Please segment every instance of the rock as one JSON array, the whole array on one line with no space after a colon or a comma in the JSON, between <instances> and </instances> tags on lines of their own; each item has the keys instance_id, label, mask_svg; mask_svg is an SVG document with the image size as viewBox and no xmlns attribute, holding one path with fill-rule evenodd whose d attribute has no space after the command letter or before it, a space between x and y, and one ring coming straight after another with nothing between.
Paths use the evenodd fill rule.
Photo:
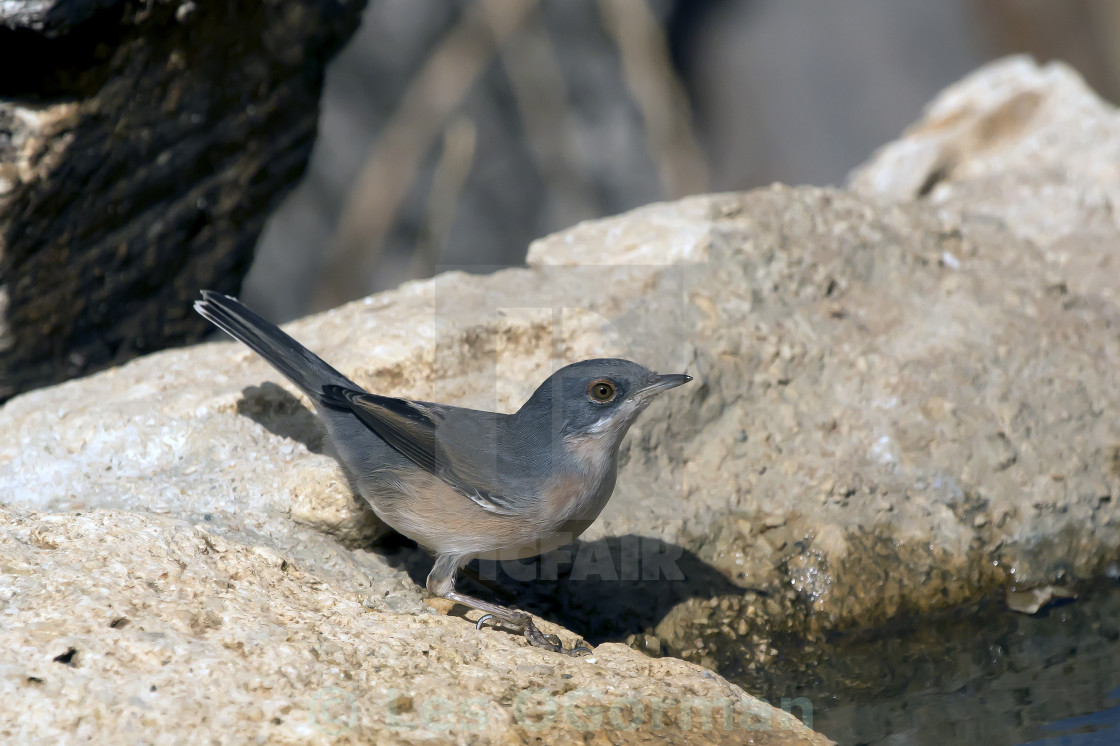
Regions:
<instances>
[{"instance_id":1,"label":"rock","mask_svg":"<svg viewBox=\"0 0 1120 746\"><path fill-rule=\"evenodd\" d=\"M137 4L113 0L41 0L0 5L0 402L18 392L119 363L145 352L201 339L210 327L188 308L200 285L237 290L252 258L252 249L268 214L302 174L315 136L324 65L356 28L364 2L360 0L283 0L235 5L213 0L179 0Z\"/></svg>"},{"instance_id":2,"label":"rock","mask_svg":"<svg viewBox=\"0 0 1120 746\"><path fill-rule=\"evenodd\" d=\"M1072 290L1115 299L1118 289L1111 275L1116 262L1113 241L1120 219L1114 208L1120 198L1120 115L1113 106L1099 98L1070 67L1058 61L1040 65L1025 57L1012 57L993 63L942 92L927 108L922 119L853 173L850 180L853 190L893 202L918 199L948 214L959 213L964 220L992 222L1037 246L1053 266L1055 280L1075 283Z\"/></svg>"},{"instance_id":3,"label":"rock","mask_svg":"<svg viewBox=\"0 0 1120 746\"><path fill-rule=\"evenodd\" d=\"M99 12L105 9L119 4L118 0L8 0L0 2L0 26L13 30L28 29L49 38L55 37L89 20Z\"/></svg>"},{"instance_id":4,"label":"rock","mask_svg":"<svg viewBox=\"0 0 1120 746\"><path fill-rule=\"evenodd\" d=\"M616 496L586 539L632 536L683 548L710 590L651 601L626 634L655 631L669 652L683 651L704 634L732 628L747 606L667 616L674 606L743 592L718 580L772 592L750 627L811 633L866 624L967 602L1008 582L1045 583L1058 574L1092 576L1117 550L1117 504L1098 493L1114 491L1113 457L1120 413L1116 309L1102 298L1054 292L1050 260L1026 241L991 225L955 222L920 204L888 207L840 191L777 187L748 194L695 198L585 225L535 244L531 267L478 278L453 272L292 324L294 334L365 386L378 392L511 411L556 364L597 355L629 356L660 370L689 370L697 383L656 403L635 427L620 453L624 463ZM196 521L209 514L215 530L268 543L327 580L354 582L319 554L343 552L322 532L351 533L355 512L307 412L300 407L272 369L240 345L222 344L153 355L92 378L17 398L0 411L0 487L24 508L60 510L103 507L164 512ZM583 634L594 634L597 599L574 584L551 600L527 599L531 609L558 614ZM375 587L395 584L367 553L350 552ZM957 270L939 261L947 250L962 258ZM318 530L292 527L290 513ZM617 581L604 596L622 597Z\"/></svg>"},{"instance_id":5,"label":"rock","mask_svg":"<svg viewBox=\"0 0 1120 746\"><path fill-rule=\"evenodd\" d=\"M742 743L748 735L765 744L828 744L792 717L747 696L741 689L694 665L670 658L652 660L620 644L601 645L590 658L573 659L522 646L510 634L476 631L470 623L433 613L407 614L368 610L359 593L331 586L265 547L235 543L183 520L111 510L59 514L15 513L0 507L0 595L5 621L0 636L5 654L0 669L0 734L9 742L55 742L73 738L107 744L154 740L168 733L194 741L300 743L329 739L381 743L570 741L589 731L617 743L646 743L652 736L682 743Z\"/></svg>"},{"instance_id":6,"label":"rock","mask_svg":"<svg viewBox=\"0 0 1120 746\"><path fill-rule=\"evenodd\" d=\"M515 602L598 642L656 637L665 653L714 665L729 675L774 664L784 643L803 648L826 632L868 626L971 602L1008 586L1068 585L1111 570L1120 554L1120 346L1116 300L1099 279L1116 238L1092 201L1059 200L1054 213L1032 217L1039 230L1013 225L995 194L957 204L950 180L923 199L892 201L859 191L776 187L746 193L689 198L574 227L532 245L528 267L476 278L452 272L291 324L292 333L365 387L384 393L511 412L555 366L602 354L629 357L659 370L691 372L696 383L656 402L632 430L620 453L623 464L615 497L574 553L566 579L550 559L529 571L561 580L501 583ZM414 582L423 578L423 558L414 550L370 552L361 548L381 530L346 493L311 414L272 368L240 345L216 344L155 354L86 379L17 397L0 410L0 490L13 510L156 512L197 524L231 544L261 545L341 593L361 594L375 613L427 614ZM1031 135L1042 172L1008 177L1044 192L1052 150L1068 148L1057 128L1043 140ZM1074 109L1078 127L1106 136L1113 111ZM1041 112L1076 85L1066 76L1037 104ZM1100 194L1113 188L1101 167ZM999 65L977 76L1007 76ZM1004 184L993 160L990 183ZM1017 153L1013 137L999 149ZM947 201L930 205L943 187ZM967 158L952 172L969 173Z\"/></svg>"},{"instance_id":7,"label":"rock","mask_svg":"<svg viewBox=\"0 0 1120 746\"><path fill-rule=\"evenodd\" d=\"M538 243L529 254L534 267L477 278L448 273L293 325L294 334L373 391L510 411L556 363L598 355L624 354L662 370L689 369L698 384L655 404L627 438L618 493L587 539L636 535L683 547L739 585L798 591L770 598L771 613L750 623L810 631L864 625L969 601L1007 582L1014 567L1017 583L1045 583L1057 573L1091 577L1117 549L1116 506L1096 493L1114 490L1113 456L1118 426L1117 346L1108 338L1117 310L1101 298L1054 292L1050 260L1024 240L988 224L954 222L922 205L888 206L838 191L777 187L752 193L691 199L581 226ZM301 516L320 514L315 528L342 532L355 514L345 490L312 488L339 482L321 447L310 417L279 386L258 386L279 376L238 345L218 345L152 356L79 383L20 397L2 411L0 484L26 508L151 508L197 520L204 512L226 531L261 533L303 565L328 542L317 532L292 533L288 513L312 495L324 506L298 509ZM704 630L734 627L733 609L675 629L657 631L670 651L683 649ZM156 498L136 492L136 482L164 485ZM947 250L962 258L959 270L939 261ZM758 540L744 539L738 518L745 518ZM606 247L611 265L589 265Z\"/></svg>"},{"instance_id":8,"label":"rock","mask_svg":"<svg viewBox=\"0 0 1120 746\"><path fill-rule=\"evenodd\" d=\"M1074 591L1058 586L1048 585L1042 587L1027 589L1008 588L1005 597L1007 608L1020 613L1031 615L1037 614L1040 610L1055 602L1076 599L1077 595Z\"/></svg>"}]
</instances>

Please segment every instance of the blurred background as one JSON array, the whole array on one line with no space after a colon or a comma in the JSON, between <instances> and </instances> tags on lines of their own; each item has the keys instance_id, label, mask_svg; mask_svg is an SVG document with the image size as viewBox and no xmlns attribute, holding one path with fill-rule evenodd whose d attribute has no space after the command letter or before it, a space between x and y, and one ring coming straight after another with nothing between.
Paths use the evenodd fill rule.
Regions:
<instances>
[{"instance_id":1,"label":"blurred background","mask_svg":"<svg viewBox=\"0 0 1120 746\"><path fill-rule=\"evenodd\" d=\"M370 0L358 33L329 69L318 140L305 178L268 223L242 294L246 301L271 319L288 320L449 268L483 272L522 263L529 241L577 222L692 193L746 189L774 182L836 186L878 147L897 136L937 92L990 59L1016 52L1072 63L1098 93L1115 102L1120 91L1120 0L846 0L842 3L776 0Z\"/></svg>"}]
</instances>

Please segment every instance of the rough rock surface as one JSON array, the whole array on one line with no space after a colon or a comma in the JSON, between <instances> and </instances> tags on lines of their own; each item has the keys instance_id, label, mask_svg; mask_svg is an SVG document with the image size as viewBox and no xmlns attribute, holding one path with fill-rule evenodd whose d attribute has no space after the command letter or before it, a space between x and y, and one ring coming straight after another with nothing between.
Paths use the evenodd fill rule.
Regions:
<instances>
[{"instance_id":1,"label":"rough rock surface","mask_svg":"<svg viewBox=\"0 0 1120 746\"><path fill-rule=\"evenodd\" d=\"M268 548L232 543L187 522L118 511L18 516L0 508L0 603L3 607L0 738L9 743L88 742L324 743L522 743L538 738L558 744L587 736L615 743L648 743L665 737L679 743L828 743L794 719L747 696L742 690L698 666L674 659L652 660L622 645L601 645L593 658L574 659L522 647L500 632L476 632L470 624L432 612L417 615L369 610L360 597L305 573Z\"/></svg>"},{"instance_id":2,"label":"rough rock surface","mask_svg":"<svg viewBox=\"0 0 1120 746\"><path fill-rule=\"evenodd\" d=\"M236 290L247 271L256 239L269 212L302 174L315 136L324 65L357 27L364 0L275 0L231 3L214 0L178 0L138 3L115 0L46 0L34 2L0 2L0 399L168 346L201 339L209 327L188 308L200 285Z\"/></svg>"},{"instance_id":3,"label":"rough rock surface","mask_svg":"<svg viewBox=\"0 0 1120 746\"><path fill-rule=\"evenodd\" d=\"M980 182L947 180L919 198L892 202L875 193L783 187L656 205L549 237L531 247L528 267L480 277L449 273L294 323L292 333L372 391L509 411L556 365L596 355L622 355L665 371L687 370L697 381L654 404L627 437L617 495L581 545L614 559L629 539L664 542L685 579L648 585L599 565L595 580L521 584L512 600L599 642L628 639L654 653L665 651L734 673L768 664L784 634L794 635L790 649L811 650L815 633L868 625L965 603L1003 587L1062 582L1115 571L1120 554L1120 309L1104 280L1117 238L1106 218L1116 184L1109 168L1056 171L1054 162L1078 162L1063 129L1098 133L1083 149L1109 153L1120 127L1109 106L1063 108L1083 87L1065 72L1014 61L979 73L945 94L991 87L989 106L1035 80L1039 113L981 150L990 184L1035 184L1034 231L1026 232L996 195L980 196ZM372 609L413 615L424 606L405 574L422 579L416 550L376 553L357 549L380 531L340 480L310 414L271 368L242 346L215 344L154 355L87 379L18 397L0 410L0 491L13 509L68 512L98 508L163 513L199 524L227 542L264 545L339 591L365 594ZM1048 174L1058 194L1081 189L1086 199L1062 198L1045 217ZM959 203L936 201L937 191L979 190ZM952 173L968 174L966 157Z\"/></svg>"}]
</instances>

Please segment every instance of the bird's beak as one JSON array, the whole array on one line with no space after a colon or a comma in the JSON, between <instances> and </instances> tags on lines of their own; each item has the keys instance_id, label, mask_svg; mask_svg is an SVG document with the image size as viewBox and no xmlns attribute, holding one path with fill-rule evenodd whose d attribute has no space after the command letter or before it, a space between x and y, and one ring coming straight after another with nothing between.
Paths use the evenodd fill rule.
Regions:
<instances>
[{"instance_id":1,"label":"bird's beak","mask_svg":"<svg viewBox=\"0 0 1120 746\"><path fill-rule=\"evenodd\" d=\"M686 374L665 374L655 376L644 386L636 392L639 397L644 398L648 398L667 390L683 385L693 380L692 377Z\"/></svg>"}]
</instances>

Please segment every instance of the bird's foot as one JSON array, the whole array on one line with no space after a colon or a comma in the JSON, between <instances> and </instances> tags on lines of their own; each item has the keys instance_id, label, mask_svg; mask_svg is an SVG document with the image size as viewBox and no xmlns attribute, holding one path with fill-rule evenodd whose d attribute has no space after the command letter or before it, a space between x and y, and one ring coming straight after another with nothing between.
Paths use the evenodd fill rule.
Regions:
<instances>
[{"instance_id":1,"label":"bird's foot","mask_svg":"<svg viewBox=\"0 0 1120 746\"><path fill-rule=\"evenodd\" d=\"M561 639L556 635L542 633L535 625L530 615L522 613L515 613L508 621L493 614L486 614L477 621L475 629L480 629L488 620L493 619L522 631L530 645L536 647L574 657L592 652L590 648L583 644L576 645L568 649L564 648Z\"/></svg>"}]
</instances>

